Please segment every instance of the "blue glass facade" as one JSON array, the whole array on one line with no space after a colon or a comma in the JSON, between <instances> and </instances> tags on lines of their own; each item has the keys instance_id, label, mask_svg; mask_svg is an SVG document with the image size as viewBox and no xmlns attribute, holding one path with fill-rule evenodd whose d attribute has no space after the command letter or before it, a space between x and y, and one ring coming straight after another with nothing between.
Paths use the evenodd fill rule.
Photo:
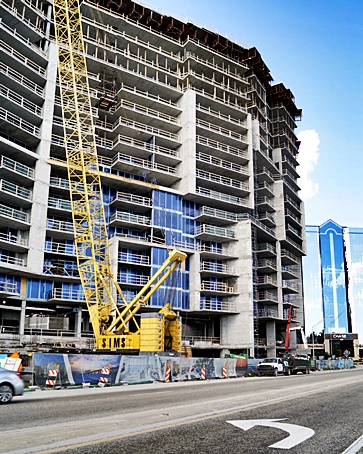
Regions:
<instances>
[{"instance_id":1,"label":"blue glass facade","mask_svg":"<svg viewBox=\"0 0 363 454\"><path fill-rule=\"evenodd\" d=\"M324 333L357 333L359 339L363 339L363 229L342 227L330 220L320 226L306 226L307 255L303 260L304 290L305 324L307 334L312 332L319 333L324 329Z\"/></svg>"}]
</instances>

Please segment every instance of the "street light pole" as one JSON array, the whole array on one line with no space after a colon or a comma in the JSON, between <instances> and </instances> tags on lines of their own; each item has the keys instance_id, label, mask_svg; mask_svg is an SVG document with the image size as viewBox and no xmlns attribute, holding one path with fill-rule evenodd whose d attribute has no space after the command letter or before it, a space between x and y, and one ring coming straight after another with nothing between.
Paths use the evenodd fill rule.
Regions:
<instances>
[{"instance_id":1,"label":"street light pole","mask_svg":"<svg viewBox=\"0 0 363 454\"><path fill-rule=\"evenodd\" d=\"M325 321L325 319L334 317L332 315L328 315L330 316L325 317L322 319L312 327L312 351L313 349L312 356L313 358L311 359L315 360L315 353L314 349L315 345L314 334L314 328L320 324L321 322Z\"/></svg>"}]
</instances>

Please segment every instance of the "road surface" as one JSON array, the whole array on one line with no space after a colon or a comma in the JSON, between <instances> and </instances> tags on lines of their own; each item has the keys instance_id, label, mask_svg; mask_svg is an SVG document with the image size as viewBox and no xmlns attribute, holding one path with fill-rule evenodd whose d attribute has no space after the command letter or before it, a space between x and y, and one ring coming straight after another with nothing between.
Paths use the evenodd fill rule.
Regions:
<instances>
[{"instance_id":1,"label":"road surface","mask_svg":"<svg viewBox=\"0 0 363 454\"><path fill-rule=\"evenodd\" d=\"M166 383L86 389L70 389L28 392L23 396L14 398L12 404L0 407L0 452L17 454L44 453L61 453L154 454L273 453L284 451L301 454L308 453L350 454L363 452L363 366L351 370L315 372L309 375L245 378L174 383Z\"/></svg>"}]
</instances>

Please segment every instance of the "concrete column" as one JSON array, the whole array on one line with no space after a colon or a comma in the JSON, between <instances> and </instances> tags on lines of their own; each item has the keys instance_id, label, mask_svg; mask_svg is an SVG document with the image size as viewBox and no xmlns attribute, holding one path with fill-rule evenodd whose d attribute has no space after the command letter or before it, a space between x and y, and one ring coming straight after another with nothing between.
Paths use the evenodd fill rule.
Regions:
<instances>
[{"instance_id":1,"label":"concrete column","mask_svg":"<svg viewBox=\"0 0 363 454\"><path fill-rule=\"evenodd\" d=\"M196 93L192 90L187 90L184 94L180 101L180 107L183 109L180 117L182 129L182 144L180 148L180 155L182 162L179 167L179 173L182 178L182 180L176 184L176 189L180 191L183 195L189 193L195 193L196 189Z\"/></svg>"},{"instance_id":2,"label":"concrete column","mask_svg":"<svg viewBox=\"0 0 363 454\"><path fill-rule=\"evenodd\" d=\"M19 328L19 335L22 336L24 335L25 325L25 315L26 305L26 301L23 300L21 303L20 321Z\"/></svg>"},{"instance_id":3,"label":"concrete column","mask_svg":"<svg viewBox=\"0 0 363 454\"><path fill-rule=\"evenodd\" d=\"M201 283L200 266L200 254L201 253L197 252L189 257L189 265L190 269L189 274L189 290L190 306L190 310L195 311L200 311L200 287Z\"/></svg>"},{"instance_id":4,"label":"concrete column","mask_svg":"<svg viewBox=\"0 0 363 454\"><path fill-rule=\"evenodd\" d=\"M223 345L227 345L231 348L241 348L253 350L254 341L253 324L253 298L252 275L252 259L251 236L251 221L240 221L234 230L238 241L231 242L229 252L239 259L231 261L231 265L238 276L234 285L236 291L239 295L233 299L237 313L232 315L223 316L221 320L221 341Z\"/></svg>"},{"instance_id":5,"label":"concrete column","mask_svg":"<svg viewBox=\"0 0 363 454\"><path fill-rule=\"evenodd\" d=\"M50 173L51 167L46 161L49 157L51 140L55 90L56 86L57 62L57 56L55 44L51 43L49 47L49 63L47 69L47 81L45 87L45 101L43 105L43 120L41 128L41 141L36 151L39 158L36 164L35 171L35 180L33 188L33 202L31 216L31 227L29 233L29 243L30 247L27 261L28 271L39 274L43 273L44 245L46 233L47 211L49 188Z\"/></svg>"},{"instance_id":6,"label":"concrete column","mask_svg":"<svg viewBox=\"0 0 363 454\"><path fill-rule=\"evenodd\" d=\"M82 307L80 304L78 307L78 311L76 314L75 332L76 335L80 337L81 336L81 332L82 314Z\"/></svg>"},{"instance_id":7,"label":"concrete column","mask_svg":"<svg viewBox=\"0 0 363 454\"><path fill-rule=\"evenodd\" d=\"M267 356L270 357L275 357L276 355L276 329L275 322L273 321L269 321L267 322L266 323L266 330L267 350Z\"/></svg>"}]
</instances>

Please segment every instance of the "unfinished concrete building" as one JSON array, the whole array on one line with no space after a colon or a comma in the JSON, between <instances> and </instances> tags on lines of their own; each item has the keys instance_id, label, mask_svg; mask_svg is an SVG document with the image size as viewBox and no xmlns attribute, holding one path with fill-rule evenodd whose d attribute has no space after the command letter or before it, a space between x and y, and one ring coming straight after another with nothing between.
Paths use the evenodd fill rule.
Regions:
<instances>
[{"instance_id":1,"label":"unfinished concrete building","mask_svg":"<svg viewBox=\"0 0 363 454\"><path fill-rule=\"evenodd\" d=\"M261 357L274 355L283 348L288 312L292 305L295 323L303 323L301 261L305 248L304 214L298 186L297 158L299 143L294 132L302 111L296 107L292 92L281 83L276 84L256 48L244 48L223 36L191 23L186 23L129 0L84 0L81 6L87 64L97 139L99 162L114 271L125 295L130 299L158 268L166 257L168 248L175 247L189 254L186 265L172 282L160 289L150 300L144 311L162 307L167 298L183 318L183 343L190 347L194 356L219 356L227 352ZM57 74L57 57L52 20L52 4L45 0L0 0L1 17L0 64L1 82L0 135L0 346L4 349L86 349L91 346L92 332L77 268Z\"/></svg>"}]
</instances>

